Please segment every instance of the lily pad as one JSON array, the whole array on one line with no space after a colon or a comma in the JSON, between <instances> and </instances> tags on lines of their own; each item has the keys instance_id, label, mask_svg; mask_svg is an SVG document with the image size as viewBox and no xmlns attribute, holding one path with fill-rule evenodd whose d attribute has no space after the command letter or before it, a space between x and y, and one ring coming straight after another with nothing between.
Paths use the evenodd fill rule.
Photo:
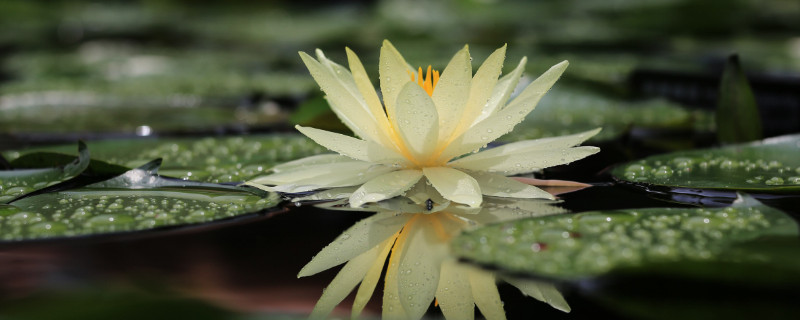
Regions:
<instances>
[{"instance_id":1,"label":"lily pad","mask_svg":"<svg viewBox=\"0 0 800 320\"><path fill-rule=\"evenodd\" d=\"M496 266L509 271L561 279L576 279L603 274L617 268L635 267L648 263L684 261L711 261L724 258L720 253L733 245L743 243L765 236L795 236L799 234L797 224L785 213L766 206L751 198L743 198L732 207L713 209L662 208L633 210L599 211L568 215L560 215L520 220L489 226L462 234L453 243L452 248L458 256L478 263Z\"/></svg>"},{"instance_id":2,"label":"lily pad","mask_svg":"<svg viewBox=\"0 0 800 320\"><path fill-rule=\"evenodd\" d=\"M719 148L684 151L654 156L618 166L611 172L615 178L623 181L676 188L735 190L764 193L800 193L800 135L795 134L768 139L756 143L740 144Z\"/></svg>"},{"instance_id":3,"label":"lily pad","mask_svg":"<svg viewBox=\"0 0 800 320\"><path fill-rule=\"evenodd\" d=\"M67 180L77 176L88 167L90 160L89 152L86 146L83 142L79 142L78 147L78 157L67 165L45 168L36 168L16 170L6 170L0 171L0 204L5 203L24 195Z\"/></svg>"},{"instance_id":4,"label":"lily pad","mask_svg":"<svg viewBox=\"0 0 800 320\"><path fill-rule=\"evenodd\" d=\"M589 141L607 141L617 137L632 127L650 129L691 130L698 126L695 121L711 118L696 115L678 105L662 100L649 100L637 102L629 102L613 99L583 91L575 90L553 89L545 95L534 111L510 133L499 140L509 142L578 133L601 127L604 129Z\"/></svg>"},{"instance_id":5,"label":"lily pad","mask_svg":"<svg viewBox=\"0 0 800 320\"><path fill-rule=\"evenodd\" d=\"M191 139L187 138L175 139L134 139L99 141L89 142L93 158L130 168L136 168L156 158L164 158L160 171L162 175L188 180L217 183L245 181L263 174L273 165L295 159L325 152L326 150L303 136L287 134ZM28 150L5 152L6 157L11 161L29 152L49 151L66 153L70 150L65 146L55 146Z\"/></svg>"},{"instance_id":6,"label":"lily pad","mask_svg":"<svg viewBox=\"0 0 800 320\"><path fill-rule=\"evenodd\" d=\"M0 241L11 241L56 237L65 237L151 229L159 227L192 224L229 218L259 211L276 206L281 200L275 193L265 193L252 188L166 179L155 174L161 161L157 160L112 179L73 190L47 193L24 198L0 207Z\"/></svg>"}]
</instances>

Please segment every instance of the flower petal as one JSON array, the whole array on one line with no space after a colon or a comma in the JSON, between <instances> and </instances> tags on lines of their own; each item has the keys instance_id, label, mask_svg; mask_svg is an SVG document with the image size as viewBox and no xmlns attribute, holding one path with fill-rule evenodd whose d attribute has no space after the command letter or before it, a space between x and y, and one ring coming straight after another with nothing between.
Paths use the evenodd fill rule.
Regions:
<instances>
[{"instance_id":1,"label":"flower petal","mask_svg":"<svg viewBox=\"0 0 800 320\"><path fill-rule=\"evenodd\" d=\"M488 143L512 130L536 105L541 98L552 86L569 64L565 61L552 67L529 85L524 91L507 106L493 115L478 123L450 143L439 158L440 161L446 161L458 156L477 150Z\"/></svg>"},{"instance_id":2,"label":"flower petal","mask_svg":"<svg viewBox=\"0 0 800 320\"><path fill-rule=\"evenodd\" d=\"M372 117L376 120L380 133L381 144L388 147L394 144L389 135L390 130L390 125L383 107L374 87L361 62L357 55L347 47L346 49L349 65L357 88L367 105ZM395 148L400 147L395 145Z\"/></svg>"},{"instance_id":3,"label":"flower petal","mask_svg":"<svg viewBox=\"0 0 800 320\"><path fill-rule=\"evenodd\" d=\"M408 222L402 233L407 233L406 248L403 252L399 265L398 281L399 285L398 292L401 304L411 319L420 319L429 307L435 295L437 285L439 281L440 266L442 259L447 255L447 242L439 239L432 226L428 223L432 218L428 215L418 215Z\"/></svg>"},{"instance_id":4,"label":"flower petal","mask_svg":"<svg viewBox=\"0 0 800 320\"><path fill-rule=\"evenodd\" d=\"M466 106L458 124L451 136L452 137L457 137L470 128L476 119L487 104L493 92L493 90L498 81L505 57L506 49L505 45L491 54L484 62L473 77Z\"/></svg>"},{"instance_id":5,"label":"flower petal","mask_svg":"<svg viewBox=\"0 0 800 320\"><path fill-rule=\"evenodd\" d=\"M327 98L333 110L348 127L358 136L373 141L380 141L378 136L379 132L376 120L370 116L369 108L358 91L350 73L344 68L328 60L322 55L321 51L317 51L318 56L321 61L316 60L304 52L300 52L301 57L313 77L327 96Z\"/></svg>"},{"instance_id":6,"label":"flower petal","mask_svg":"<svg viewBox=\"0 0 800 320\"><path fill-rule=\"evenodd\" d=\"M534 186L522 183L513 179L508 178L504 176L487 172L472 171L468 173L478 182L482 194L490 196L517 198L530 198L555 199L551 194L541 189Z\"/></svg>"},{"instance_id":7,"label":"flower petal","mask_svg":"<svg viewBox=\"0 0 800 320\"><path fill-rule=\"evenodd\" d=\"M379 245L376 246L350 260L337 274L336 276L326 288L309 316L310 319L325 319L330 312L343 300L344 300L355 287L365 276L370 269L375 265L379 255L383 248ZM382 260L380 265L383 265Z\"/></svg>"},{"instance_id":8,"label":"flower petal","mask_svg":"<svg viewBox=\"0 0 800 320\"><path fill-rule=\"evenodd\" d=\"M409 72L414 72L409 68L408 64L394 46L388 40L384 40L381 50L379 61L380 85L384 103L386 110L389 119L394 119L397 97L400 91L407 82L411 82Z\"/></svg>"},{"instance_id":9,"label":"flower petal","mask_svg":"<svg viewBox=\"0 0 800 320\"><path fill-rule=\"evenodd\" d=\"M423 173L419 170L400 170L387 173L374 178L363 185L350 196L350 203L351 207L359 207L365 203L370 202L375 202L394 197L399 195L413 186L419 181Z\"/></svg>"},{"instance_id":10,"label":"flower petal","mask_svg":"<svg viewBox=\"0 0 800 320\"><path fill-rule=\"evenodd\" d=\"M345 162L353 162L358 161L338 154L321 154L302 158L297 160L291 161L277 165L271 168L272 171L278 173L304 167L321 164L325 164Z\"/></svg>"},{"instance_id":11,"label":"flower petal","mask_svg":"<svg viewBox=\"0 0 800 320\"><path fill-rule=\"evenodd\" d=\"M532 297L540 301L544 302L561 311L570 312L571 308L558 290L557 290L553 284L528 279L512 278L504 278L503 280L516 287L524 294Z\"/></svg>"},{"instance_id":12,"label":"flower petal","mask_svg":"<svg viewBox=\"0 0 800 320\"><path fill-rule=\"evenodd\" d=\"M360 187L350 186L352 187L345 187L333 188L325 190L320 191L310 195L295 198L291 199L292 202L307 201L311 201L332 200L349 198L352 193Z\"/></svg>"},{"instance_id":13,"label":"flower petal","mask_svg":"<svg viewBox=\"0 0 800 320\"><path fill-rule=\"evenodd\" d=\"M426 177L436 189L443 197L452 201L469 205L471 207L476 207L480 206L482 199L480 188L476 180L464 172L454 169L446 167L427 167L422 169Z\"/></svg>"},{"instance_id":14,"label":"flower petal","mask_svg":"<svg viewBox=\"0 0 800 320\"><path fill-rule=\"evenodd\" d=\"M476 304L485 318L489 320L498 319L505 319L505 313L503 309L503 304L500 298L495 281L495 278L492 273L475 269L469 269L469 278L473 296Z\"/></svg>"},{"instance_id":15,"label":"flower petal","mask_svg":"<svg viewBox=\"0 0 800 320\"><path fill-rule=\"evenodd\" d=\"M474 302L471 291L468 274L466 268L457 264L457 262L451 260L447 260L442 263L438 286L437 285L436 298L443 315L448 319L474 319Z\"/></svg>"},{"instance_id":16,"label":"flower petal","mask_svg":"<svg viewBox=\"0 0 800 320\"><path fill-rule=\"evenodd\" d=\"M526 218L530 218L556 214L565 213L569 211L554 205L553 201L537 199L528 199L526 200L518 200L518 202L524 203L528 202L539 201L538 203L528 203L523 207L485 207L477 214L469 212L451 211L447 211L482 225L507 221L511 221Z\"/></svg>"},{"instance_id":17,"label":"flower petal","mask_svg":"<svg viewBox=\"0 0 800 320\"><path fill-rule=\"evenodd\" d=\"M516 88L526 64L527 58L523 57L516 68L510 73L502 77L495 86L491 97L479 115L472 124L473 125L483 120L492 115L497 111L501 109L501 106L505 106L509 98Z\"/></svg>"},{"instance_id":18,"label":"flower petal","mask_svg":"<svg viewBox=\"0 0 800 320\"><path fill-rule=\"evenodd\" d=\"M378 246L381 250L369 271L365 275L356 295L354 301L351 311L351 319L357 319L364 308L369 301L380 278L387 257L397 237L397 233L395 235L387 239Z\"/></svg>"},{"instance_id":19,"label":"flower petal","mask_svg":"<svg viewBox=\"0 0 800 320\"><path fill-rule=\"evenodd\" d=\"M586 157L599 152L600 148L594 147L583 146L581 147L568 148L559 150L557 149L510 154L493 157L479 157L475 158L467 157L459 159L450 163L451 167L477 171L482 171L497 172L507 176L512 175L531 172L541 169L572 162Z\"/></svg>"},{"instance_id":20,"label":"flower petal","mask_svg":"<svg viewBox=\"0 0 800 320\"><path fill-rule=\"evenodd\" d=\"M381 163L406 163L406 159L392 150L374 142L362 140L336 133L309 127L303 127L299 125L295 128L305 135L324 147L348 157L358 160Z\"/></svg>"},{"instance_id":21,"label":"flower petal","mask_svg":"<svg viewBox=\"0 0 800 320\"><path fill-rule=\"evenodd\" d=\"M399 133L414 158L420 161L425 161L433 152L437 146L437 141L439 121L437 113L436 107L428 94L418 85L409 81L401 90L396 103L396 116L393 120L395 128L398 128Z\"/></svg>"},{"instance_id":22,"label":"flower petal","mask_svg":"<svg viewBox=\"0 0 800 320\"><path fill-rule=\"evenodd\" d=\"M471 60L467 46L456 53L444 70L435 88L431 97L437 109L439 118L439 132L438 137L443 141L450 138L458 122L453 120L461 118L470 95L470 86L472 79L472 69Z\"/></svg>"},{"instance_id":23,"label":"flower petal","mask_svg":"<svg viewBox=\"0 0 800 320\"><path fill-rule=\"evenodd\" d=\"M571 135L545 138L532 140L528 140L511 143L485 150L462 158L452 162L453 163L461 161L473 161L483 159L528 152L552 150L560 150L578 145L588 139L600 132L601 127L593 130Z\"/></svg>"},{"instance_id":24,"label":"flower petal","mask_svg":"<svg viewBox=\"0 0 800 320\"><path fill-rule=\"evenodd\" d=\"M406 233L400 233L392 249L389 260L384 281L384 291L382 303L382 319L403 320L410 319L406 311L401 303L398 290L400 284L398 280L399 271L399 265L404 249L407 245L406 241L408 238Z\"/></svg>"},{"instance_id":25,"label":"flower petal","mask_svg":"<svg viewBox=\"0 0 800 320\"><path fill-rule=\"evenodd\" d=\"M407 192L405 196L417 204L427 206L427 200L431 200L435 206L443 205L448 206L446 205L450 202L442 196L434 187L430 185L429 181L426 179L421 179L414 187Z\"/></svg>"},{"instance_id":26,"label":"flower petal","mask_svg":"<svg viewBox=\"0 0 800 320\"><path fill-rule=\"evenodd\" d=\"M340 235L330 244L324 248L306 265L299 272L298 277L302 277L312 275L340 264L372 248L400 230L406 222L413 215L405 214L399 214L398 213L378 213L360 221Z\"/></svg>"},{"instance_id":27,"label":"flower petal","mask_svg":"<svg viewBox=\"0 0 800 320\"><path fill-rule=\"evenodd\" d=\"M387 166L373 164L368 162L355 161L349 162L317 165L279 173L257 178L247 183L253 184L276 185L271 188L275 191L291 193L304 192L318 189L340 187L352 186L361 184L375 177L395 170L394 168Z\"/></svg>"},{"instance_id":28,"label":"flower petal","mask_svg":"<svg viewBox=\"0 0 800 320\"><path fill-rule=\"evenodd\" d=\"M297 166L288 170L281 170L280 172L258 177L249 182L271 185L278 185L292 183L316 177L322 175L327 175L340 172L355 173L361 172L372 167L385 167L387 166L378 165L368 162L353 160L346 162L328 163L310 164L302 166Z\"/></svg>"}]
</instances>

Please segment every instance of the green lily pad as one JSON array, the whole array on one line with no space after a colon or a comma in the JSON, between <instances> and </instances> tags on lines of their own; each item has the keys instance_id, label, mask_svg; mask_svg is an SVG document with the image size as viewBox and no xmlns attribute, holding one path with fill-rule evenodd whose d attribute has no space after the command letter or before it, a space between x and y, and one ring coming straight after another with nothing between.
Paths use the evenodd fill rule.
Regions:
<instances>
[{"instance_id":1,"label":"green lily pad","mask_svg":"<svg viewBox=\"0 0 800 320\"><path fill-rule=\"evenodd\" d=\"M327 150L303 136L287 134L210 138L146 139L111 140L89 142L93 158L132 169L157 158L164 158L160 171L162 175L188 180L217 183L245 181L261 175L273 165L307 156L321 153ZM66 146L55 146L28 150L6 152L5 156L11 161L30 152L48 151L65 153L70 152Z\"/></svg>"},{"instance_id":2,"label":"green lily pad","mask_svg":"<svg viewBox=\"0 0 800 320\"><path fill-rule=\"evenodd\" d=\"M785 213L762 204L751 198L744 198L729 208L706 209L664 208L599 211L570 215L559 215L520 220L489 226L465 233L454 240L452 247L457 256L482 264L493 265L509 271L525 273L561 279L574 279L600 275L618 268L639 266L648 263L683 261L707 261L721 258L720 253L729 247L765 236L795 236L799 234L797 224Z\"/></svg>"},{"instance_id":3,"label":"green lily pad","mask_svg":"<svg viewBox=\"0 0 800 320\"><path fill-rule=\"evenodd\" d=\"M611 172L617 180L676 188L686 188L736 190L764 193L800 193L800 135L789 135L763 140L762 142L734 145L720 148L684 151L654 156L618 166Z\"/></svg>"},{"instance_id":4,"label":"green lily pad","mask_svg":"<svg viewBox=\"0 0 800 320\"><path fill-rule=\"evenodd\" d=\"M20 199L9 204L0 206L0 241L12 241L56 237L65 237L151 229L159 227L193 224L229 218L259 211L276 206L280 201L278 194L262 192L253 188L166 179L156 174L160 161L156 160L112 179L73 190L41 194Z\"/></svg>"},{"instance_id":5,"label":"green lily pad","mask_svg":"<svg viewBox=\"0 0 800 320\"><path fill-rule=\"evenodd\" d=\"M607 141L617 137L632 127L650 129L691 130L697 126L696 122L700 119L706 119L710 117L701 117L675 104L662 100L652 100L637 102L628 102L616 100L582 91L557 89L553 89L545 95L534 111L510 133L501 138L500 141L511 142L522 140L572 134L603 127L602 131L589 141Z\"/></svg>"},{"instance_id":6,"label":"green lily pad","mask_svg":"<svg viewBox=\"0 0 800 320\"><path fill-rule=\"evenodd\" d=\"M0 204L8 202L18 197L70 179L77 176L88 167L90 160L89 152L86 146L83 142L79 142L78 147L78 157L68 164L60 166L43 168L36 168L16 170L6 170L0 171Z\"/></svg>"}]
</instances>

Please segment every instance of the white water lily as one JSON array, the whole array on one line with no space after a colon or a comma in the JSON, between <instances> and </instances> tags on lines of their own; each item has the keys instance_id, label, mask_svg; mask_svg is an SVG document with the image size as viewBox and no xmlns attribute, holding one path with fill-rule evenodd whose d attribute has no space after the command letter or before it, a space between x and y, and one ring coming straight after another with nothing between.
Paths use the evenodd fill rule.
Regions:
<instances>
[{"instance_id":1,"label":"white water lily","mask_svg":"<svg viewBox=\"0 0 800 320\"><path fill-rule=\"evenodd\" d=\"M274 167L273 174L251 180L248 184L273 191L299 192L340 187L360 186L352 192L346 194L353 207L402 195L421 180L431 184L441 196L449 201L479 207L484 196L553 199L551 195L536 187L518 182L508 177L574 161L598 152L598 147L575 147L597 133L600 129L568 136L516 142L472 154L497 138L509 132L531 111L564 71L568 63L564 61L552 67L529 85L513 100L509 99L519 80L526 61L524 57L512 72L500 77L506 49L505 45L492 53L474 75L467 46L457 52L441 74L428 68L424 77L422 68L413 69L389 41L384 41L380 55L380 87L383 99L379 98L358 57L351 50L346 49L350 70L329 60L317 49L317 60L302 52L300 56L326 95L333 111L359 138L352 137L313 128L297 126L298 130L319 144L340 154L313 156Z\"/></svg>"},{"instance_id":2,"label":"white water lily","mask_svg":"<svg viewBox=\"0 0 800 320\"><path fill-rule=\"evenodd\" d=\"M489 200L482 208L476 209L458 205L451 205L431 210L419 205L413 210L414 200L397 197L378 207L394 209L400 207L416 213L380 212L359 222L347 230L315 256L299 273L299 277L309 276L347 262L324 292L311 314L312 319L324 318L359 285L352 310L352 317L356 319L372 296L388 258L384 283L382 319L420 319L435 299L445 317L449 319L473 319L476 305L486 319L506 319L496 284L497 279L494 273L458 263L449 253L449 241L465 229L485 224L563 212L549 200L531 199L510 201L497 198ZM551 284L525 279L501 278L526 294L567 313L571 309L556 288Z\"/></svg>"}]
</instances>

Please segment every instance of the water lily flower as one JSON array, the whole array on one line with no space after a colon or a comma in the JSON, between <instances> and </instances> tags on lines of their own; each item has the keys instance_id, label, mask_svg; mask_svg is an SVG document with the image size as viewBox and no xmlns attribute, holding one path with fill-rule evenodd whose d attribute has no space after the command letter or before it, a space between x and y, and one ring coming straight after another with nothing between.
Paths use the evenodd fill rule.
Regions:
<instances>
[{"instance_id":1,"label":"water lily flower","mask_svg":"<svg viewBox=\"0 0 800 320\"><path fill-rule=\"evenodd\" d=\"M441 74L431 69L412 68L389 41L383 41L379 62L381 101L360 60L350 49L346 49L350 70L331 61L318 49L316 60L302 51L300 56L325 94L333 111L358 138L308 127L296 126L298 130L319 144L339 154L312 156L275 167L272 174L252 180L248 184L274 191L299 192L340 187L359 186L348 196L350 205L354 207L402 195L420 181L430 183L441 196L449 201L479 207L484 196L553 199L551 195L536 187L513 180L507 176L527 173L581 159L599 151L596 147L576 146L597 133L600 129L573 135L511 143L472 154L497 138L511 131L534 107L560 76L568 65L567 61L556 64L529 85L513 99L509 99L518 83L526 61L524 57L512 72L500 78L506 45L493 52L473 75L470 54L466 46L455 54Z\"/></svg>"},{"instance_id":2,"label":"water lily flower","mask_svg":"<svg viewBox=\"0 0 800 320\"><path fill-rule=\"evenodd\" d=\"M489 199L482 208L476 209L455 204L430 210L419 204L414 211L415 201L400 196L386 201L385 207L376 204L366 210L378 208L380 212L359 222L344 232L318 254L300 271L299 276L308 276L347 262L324 292L311 314L311 318L324 318L359 284L352 310L352 317L356 319L372 296L388 257L385 277L382 312L384 319L420 319L434 299L447 319L473 319L475 305L487 319L506 319L496 284L497 277L494 273L458 263L449 253L449 241L463 230L484 224L563 212L553 201L540 199L508 200L501 198ZM570 308L556 288L551 284L529 280L503 277L503 280L517 287L525 294L547 303L560 310L569 312ZM393 209L401 207L413 212L384 211L386 207Z\"/></svg>"}]
</instances>

